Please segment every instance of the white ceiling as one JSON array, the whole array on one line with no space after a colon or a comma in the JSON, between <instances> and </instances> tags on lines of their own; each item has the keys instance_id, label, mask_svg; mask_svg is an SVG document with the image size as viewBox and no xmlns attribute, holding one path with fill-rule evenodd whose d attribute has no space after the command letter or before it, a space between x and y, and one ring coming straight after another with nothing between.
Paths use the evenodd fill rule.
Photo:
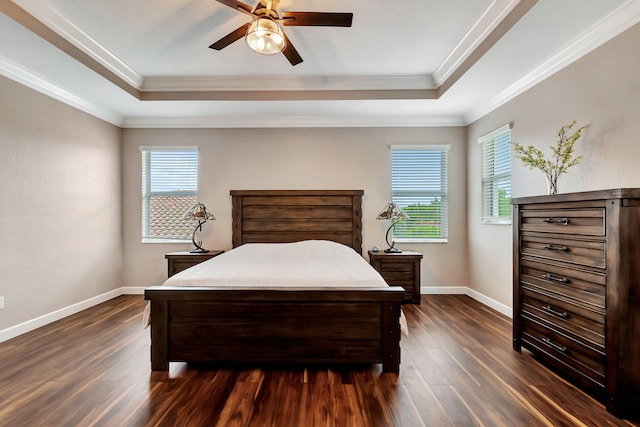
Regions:
<instances>
[{"instance_id":1,"label":"white ceiling","mask_svg":"<svg viewBox=\"0 0 640 427\"><path fill-rule=\"evenodd\" d=\"M285 32L305 61L293 68L283 55L261 56L249 50L242 39L218 52L208 46L250 20L249 16L212 0L0 0L0 73L121 127L290 127L313 126L407 126L462 125L470 123L640 21L640 0L305 0L280 0L277 11L353 12L353 27L284 27ZM246 3L253 7L258 0Z\"/></svg>"}]
</instances>

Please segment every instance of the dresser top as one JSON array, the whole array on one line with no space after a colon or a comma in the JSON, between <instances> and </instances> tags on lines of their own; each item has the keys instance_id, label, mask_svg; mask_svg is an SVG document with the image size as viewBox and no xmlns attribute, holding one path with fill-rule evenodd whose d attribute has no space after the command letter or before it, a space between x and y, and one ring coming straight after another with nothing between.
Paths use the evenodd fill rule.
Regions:
<instances>
[{"instance_id":1,"label":"dresser top","mask_svg":"<svg viewBox=\"0 0 640 427\"><path fill-rule=\"evenodd\" d=\"M547 203L573 201L597 200L610 199L631 199L640 198L640 188L618 188L612 189L580 192L535 196L512 198L511 203L512 205L534 203Z\"/></svg>"}]
</instances>

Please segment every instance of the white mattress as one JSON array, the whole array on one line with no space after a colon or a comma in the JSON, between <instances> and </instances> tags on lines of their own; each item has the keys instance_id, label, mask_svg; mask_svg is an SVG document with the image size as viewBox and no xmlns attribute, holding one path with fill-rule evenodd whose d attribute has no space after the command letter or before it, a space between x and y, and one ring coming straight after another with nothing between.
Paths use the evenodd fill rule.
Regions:
<instances>
[{"instance_id":1,"label":"white mattress","mask_svg":"<svg viewBox=\"0 0 640 427\"><path fill-rule=\"evenodd\" d=\"M257 286L278 287L383 287L388 286L383 278L353 249L335 242L316 240L311 240L293 243L268 244L264 243L245 244L178 273L167 280L163 285L174 286L214 286L253 287Z\"/></svg>"},{"instance_id":2,"label":"white mattress","mask_svg":"<svg viewBox=\"0 0 640 427\"><path fill-rule=\"evenodd\" d=\"M275 288L290 287L333 287L351 288L384 287L388 286L380 274L374 269L355 251L351 248L335 242L319 240L309 240L292 243L262 243L246 244L236 248L175 274L164 282L164 286L188 287L192 286L213 287L271 287ZM403 313L401 313L401 330L408 335L408 327ZM145 325L149 324L149 306L146 307L144 318Z\"/></svg>"}]
</instances>

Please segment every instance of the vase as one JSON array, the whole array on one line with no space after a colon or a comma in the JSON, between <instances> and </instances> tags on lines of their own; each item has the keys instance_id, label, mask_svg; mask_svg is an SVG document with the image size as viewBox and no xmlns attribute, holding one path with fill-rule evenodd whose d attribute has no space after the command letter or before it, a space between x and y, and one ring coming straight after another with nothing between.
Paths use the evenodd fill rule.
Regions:
<instances>
[{"instance_id":1,"label":"vase","mask_svg":"<svg viewBox=\"0 0 640 427\"><path fill-rule=\"evenodd\" d=\"M545 175L547 186L548 195L553 195L558 193L558 176L549 175Z\"/></svg>"}]
</instances>

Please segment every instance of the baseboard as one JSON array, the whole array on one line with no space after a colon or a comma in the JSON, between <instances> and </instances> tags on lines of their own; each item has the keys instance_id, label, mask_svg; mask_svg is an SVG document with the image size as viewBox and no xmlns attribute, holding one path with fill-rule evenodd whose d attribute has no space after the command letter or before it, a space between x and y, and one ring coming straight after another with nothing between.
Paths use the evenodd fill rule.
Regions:
<instances>
[{"instance_id":1,"label":"baseboard","mask_svg":"<svg viewBox=\"0 0 640 427\"><path fill-rule=\"evenodd\" d=\"M122 287L41 316L8 328L0 330L0 342L3 342L51 323L91 307L107 301L121 295L140 295L144 294L145 287ZM425 295L432 294L460 294L467 295L487 306L511 318L512 318L512 308L507 306L465 286L449 286L447 287L421 287L421 294Z\"/></svg>"},{"instance_id":2,"label":"baseboard","mask_svg":"<svg viewBox=\"0 0 640 427\"><path fill-rule=\"evenodd\" d=\"M425 295L432 294L451 294L466 295L497 311L502 314L510 318L514 317L512 308L482 294L466 286L451 286L447 287L421 287L421 294Z\"/></svg>"},{"instance_id":3,"label":"baseboard","mask_svg":"<svg viewBox=\"0 0 640 427\"><path fill-rule=\"evenodd\" d=\"M421 287L421 295L432 294L468 294L468 288L464 286L448 286L446 287Z\"/></svg>"},{"instance_id":4,"label":"baseboard","mask_svg":"<svg viewBox=\"0 0 640 427\"><path fill-rule=\"evenodd\" d=\"M69 306L38 317L8 328L0 330L0 343L46 325L86 309L107 301L123 294L121 288L119 288L105 293L74 304Z\"/></svg>"},{"instance_id":5,"label":"baseboard","mask_svg":"<svg viewBox=\"0 0 640 427\"><path fill-rule=\"evenodd\" d=\"M121 290L121 294L126 295L143 295L146 288L144 287L122 287Z\"/></svg>"},{"instance_id":6,"label":"baseboard","mask_svg":"<svg viewBox=\"0 0 640 427\"><path fill-rule=\"evenodd\" d=\"M467 295L474 299L491 308L510 318L513 318L513 312L512 308L508 306L490 298L472 289L468 288Z\"/></svg>"}]
</instances>

